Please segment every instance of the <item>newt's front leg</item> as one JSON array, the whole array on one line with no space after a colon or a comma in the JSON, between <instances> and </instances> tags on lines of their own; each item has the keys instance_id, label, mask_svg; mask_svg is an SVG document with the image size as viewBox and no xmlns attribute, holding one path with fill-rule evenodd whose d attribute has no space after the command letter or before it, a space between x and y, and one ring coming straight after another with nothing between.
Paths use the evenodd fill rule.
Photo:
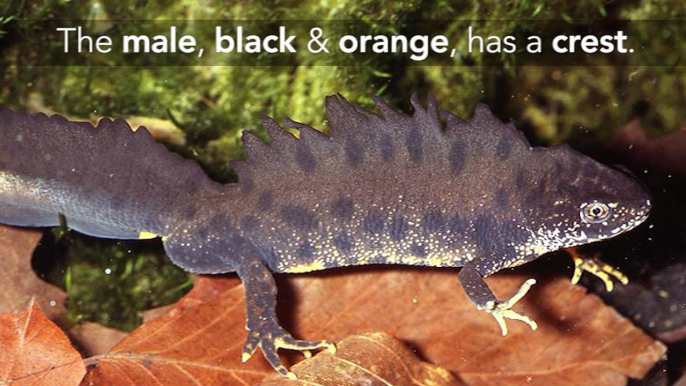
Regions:
<instances>
[{"instance_id":1,"label":"newt's front leg","mask_svg":"<svg viewBox=\"0 0 686 386\"><path fill-rule=\"evenodd\" d=\"M277 350L281 348L302 351L307 358L311 356L310 350L326 348L334 354L336 349L334 344L326 340L314 341L295 340L291 335L280 326L276 314L276 300L277 288L271 272L260 260L246 262L237 272L244 283L246 294L247 318L246 328L249 332L243 350L242 361L246 362L253 354L259 345L266 359L279 373L292 379L296 378L295 374L287 370L281 362Z\"/></svg>"},{"instance_id":2,"label":"newt's front leg","mask_svg":"<svg viewBox=\"0 0 686 386\"><path fill-rule=\"evenodd\" d=\"M470 300L475 304L478 309L484 310L495 318L500 327L503 336L508 335L508 330L505 319L510 319L522 321L530 326L532 330L536 330L538 326L536 322L527 316L519 314L511 309L529 290L536 283L535 279L527 279L513 296L504 301L498 301L492 292L474 264L468 264L462 268L458 276L463 287Z\"/></svg>"},{"instance_id":3,"label":"newt's front leg","mask_svg":"<svg viewBox=\"0 0 686 386\"><path fill-rule=\"evenodd\" d=\"M602 280L605 285L607 292L612 292L614 288L613 278L624 285L629 284L629 278L617 269L606 263L597 259L595 255L590 256L582 255L575 246L571 248L565 249L573 260L575 266L573 276L571 280L571 284L577 284L579 281L584 271L588 272Z\"/></svg>"}]
</instances>

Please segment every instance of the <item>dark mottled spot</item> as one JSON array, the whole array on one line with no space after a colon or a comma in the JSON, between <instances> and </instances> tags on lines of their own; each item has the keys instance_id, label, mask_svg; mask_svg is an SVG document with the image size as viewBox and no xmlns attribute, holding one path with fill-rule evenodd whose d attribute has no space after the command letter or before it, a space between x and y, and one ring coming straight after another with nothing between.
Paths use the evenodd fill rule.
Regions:
<instances>
[{"instance_id":1,"label":"dark mottled spot","mask_svg":"<svg viewBox=\"0 0 686 386\"><path fill-rule=\"evenodd\" d=\"M206 228L217 234L225 234L233 231L233 228L229 219L222 215L216 215L209 219L206 224L207 224Z\"/></svg>"},{"instance_id":2,"label":"dark mottled spot","mask_svg":"<svg viewBox=\"0 0 686 386\"><path fill-rule=\"evenodd\" d=\"M344 234L339 234L333 237L333 243L336 248L341 252L344 253L348 253L351 251L352 247L352 242L349 235L342 233Z\"/></svg>"},{"instance_id":3,"label":"dark mottled spot","mask_svg":"<svg viewBox=\"0 0 686 386\"><path fill-rule=\"evenodd\" d=\"M363 232L371 234L378 234L382 232L384 228L384 216L380 213L376 211L372 211L363 219Z\"/></svg>"},{"instance_id":4,"label":"dark mottled spot","mask_svg":"<svg viewBox=\"0 0 686 386\"><path fill-rule=\"evenodd\" d=\"M306 173L312 173L316 168L317 162L315 157L307 146L301 144L297 148L295 156L298 166Z\"/></svg>"},{"instance_id":5,"label":"dark mottled spot","mask_svg":"<svg viewBox=\"0 0 686 386\"><path fill-rule=\"evenodd\" d=\"M281 216L284 221L289 225L298 229L303 230L308 230L317 229L318 223L316 216L303 207L295 206L285 206L281 211Z\"/></svg>"},{"instance_id":6,"label":"dark mottled spot","mask_svg":"<svg viewBox=\"0 0 686 386\"><path fill-rule=\"evenodd\" d=\"M185 219L190 219L196 216L197 210L196 206L192 204L188 204L184 210L183 213Z\"/></svg>"},{"instance_id":7,"label":"dark mottled spot","mask_svg":"<svg viewBox=\"0 0 686 386\"><path fill-rule=\"evenodd\" d=\"M196 230L194 233L200 240L205 240L209 237L208 236L210 233L207 227L201 227L197 229Z\"/></svg>"},{"instance_id":8,"label":"dark mottled spot","mask_svg":"<svg viewBox=\"0 0 686 386\"><path fill-rule=\"evenodd\" d=\"M315 254L315 249L309 241L304 241L298 248L297 252L298 257L305 259L311 259Z\"/></svg>"},{"instance_id":9,"label":"dark mottled spot","mask_svg":"<svg viewBox=\"0 0 686 386\"><path fill-rule=\"evenodd\" d=\"M455 142L451 147L450 154L449 156L450 160L451 172L453 176L459 175L462 171L466 165L466 158L467 152L466 145L462 142Z\"/></svg>"},{"instance_id":10,"label":"dark mottled spot","mask_svg":"<svg viewBox=\"0 0 686 386\"><path fill-rule=\"evenodd\" d=\"M364 148L359 145L356 141L352 140L348 140L345 145L345 152L348 163L351 167L355 168L359 166L363 162L364 158Z\"/></svg>"},{"instance_id":11,"label":"dark mottled spot","mask_svg":"<svg viewBox=\"0 0 686 386\"><path fill-rule=\"evenodd\" d=\"M510 243L514 243L520 245L524 244L529 238L531 236L528 230L522 225L512 221L508 221L500 226L500 234L503 239L504 243L506 239Z\"/></svg>"},{"instance_id":12,"label":"dark mottled spot","mask_svg":"<svg viewBox=\"0 0 686 386\"><path fill-rule=\"evenodd\" d=\"M389 225L388 231L390 236L392 240L397 241L403 240L405 237L408 229L408 225L404 217L400 216L395 216Z\"/></svg>"},{"instance_id":13,"label":"dark mottled spot","mask_svg":"<svg viewBox=\"0 0 686 386\"><path fill-rule=\"evenodd\" d=\"M447 229L454 235L461 235L465 233L469 230L470 224L467 220L463 219L459 214L455 214L455 215L451 217L447 220L446 225Z\"/></svg>"},{"instance_id":14,"label":"dark mottled spot","mask_svg":"<svg viewBox=\"0 0 686 386\"><path fill-rule=\"evenodd\" d=\"M411 161L417 163L421 161L423 156L423 150L422 137L418 129L414 128L410 132L407 138L406 145L407 146Z\"/></svg>"},{"instance_id":15,"label":"dark mottled spot","mask_svg":"<svg viewBox=\"0 0 686 386\"><path fill-rule=\"evenodd\" d=\"M388 161L392 159L394 154L393 143L392 138L388 135L382 135L379 145L382 157L384 161Z\"/></svg>"},{"instance_id":16,"label":"dark mottled spot","mask_svg":"<svg viewBox=\"0 0 686 386\"><path fill-rule=\"evenodd\" d=\"M496 271L495 263L506 261L516 261L520 256L507 244L523 245L528 239L530 235L526 228L515 222L511 221L500 223L496 222L489 218L485 217L480 217L475 224L476 232L477 254L484 257L482 261L486 264L479 269L483 273L492 273Z\"/></svg>"},{"instance_id":17,"label":"dark mottled spot","mask_svg":"<svg viewBox=\"0 0 686 386\"><path fill-rule=\"evenodd\" d=\"M264 211L268 211L272 208L274 197L273 199L273 195L272 191L263 191L259 196L257 203L257 209L264 212Z\"/></svg>"},{"instance_id":18,"label":"dark mottled spot","mask_svg":"<svg viewBox=\"0 0 686 386\"><path fill-rule=\"evenodd\" d=\"M553 174L556 175L562 175L563 171L564 173L562 162L558 160L557 159L554 163L553 168Z\"/></svg>"},{"instance_id":19,"label":"dark mottled spot","mask_svg":"<svg viewBox=\"0 0 686 386\"><path fill-rule=\"evenodd\" d=\"M240 183L241 191L243 194L248 195L252 193L254 187L254 183L252 179L244 175L245 174L240 176L239 183Z\"/></svg>"},{"instance_id":20,"label":"dark mottled spot","mask_svg":"<svg viewBox=\"0 0 686 386\"><path fill-rule=\"evenodd\" d=\"M254 216L250 215L247 215L241 219L241 227L247 231L252 231L258 228L259 224L259 220Z\"/></svg>"},{"instance_id":21,"label":"dark mottled spot","mask_svg":"<svg viewBox=\"0 0 686 386\"><path fill-rule=\"evenodd\" d=\"M425 257L427 256L427 252L424 244L413 244L410 249L412 255L420 257Z\"/></svg>"},{"instance_id":22,"label":"dark mottled spot","mask_svg":"<svg viewBox=\"0 0 686 386\"><path fill-rule=\"evenodd\" d=\"M255 252L255 248L251 242L244 237L236 234L226 238L227 242L232 245L232 249L238 255L244 256ZM225 260L222 258L217 258L216 254L210 254L213 258L218 260L224 264L225 264ZM219 269L215 271L215 272L219 272Z\"/></svg>"},{"instance_id":23,"label":"dark mottled spot","mask_svg":"<svg viewBox=\"0 0 686 386\"><path fill-rule=\"evenodd\" d=\"M496 148L496 153L498 160L502 160L506 159L509 155L513 146L513 140L510 135L504 133L500 138Z\"/></svg>"},{"instance_id":24,"label":"dark mottled spot","mask_svg":"<svg viewBox=\"0 0 686 386\"><path fill-rule=\"evenodd\" d=\"M332 202L330 210L331 214L337 219L343 220L347 220L351 218L354 213L354 204L351 198L342 196Z\"/></svg>"},{"instance_id":25,"label":"dark mottled spot","mask_svg":"<svg viewBox=\"0 0 686 386\"><path fill-rule=\"evenodd\" d=\"M424 215L422 224L423 228L426 233L440 233L444 231L446 226L444 217L440 211L436 210L431 210Z\"/></svg>"},{"instance_id":26,"label":"dark mottled spot","mask_svg":"<svg viewBox=\"0 0 686 386\"><path fill-rule=\"evenodd\" d=\"M504 253L501 247L504 241L502 238L497 227L497 222L492 217L486 216L479 216L474 223L474 228L476 245L478 250L478 255L489 257Z\"/></svg>"},{"instance_id":27,"label":"dark mottled spot","mask_svg":"<svg viewBox=\"0 0 686 386\"><path fill-rule=\"evenodd\" d=\"M530 184L529 189L524 201L526 206L536 206L547 196L546 192L548 191L548 177L544 176Z\"/></svg>"},{"instance_id":28,"label":"dark mottled spot","mask_svg":"<svg viewBox=\"0 0 686 386\"><path fill-rule=\"evenodd\" d=\"M527 179L523 170L519 170L516 175L515 180L516 187L518 192L523 192L528 187L529 183Z\"/></svg>"},{"instance_id":29,"label":"dark mottled spot","mask_svg":"<svg viewBox=\"0 0 686 386\"><path fill-rule=\"evenodd\" d=\"M507 205L509 198L509 194L505 188L499 188L496 192L494 196L494 201L496 205L497 208L501 209L505 209Z\"/></svg>"}]
</instances>

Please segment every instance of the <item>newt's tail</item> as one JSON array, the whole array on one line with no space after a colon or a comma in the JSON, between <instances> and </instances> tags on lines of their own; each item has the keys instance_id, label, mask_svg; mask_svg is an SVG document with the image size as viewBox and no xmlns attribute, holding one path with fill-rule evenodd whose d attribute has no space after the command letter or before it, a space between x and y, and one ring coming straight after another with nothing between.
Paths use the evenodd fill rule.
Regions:
<instances>
[{"instance_id":1,"label":"newt's tail","mask_svg":"<svg viewBox=\"0 0 686 386\"><path fill-rule=\"evenodd\" d=\"M31 115L5 110L0 112L0 222L20 226L59 226L59 213L66 217L68 226L83 233L99 237L126 239L139 238L141 232L162 233L169 211L198 197L198 193L223 188L219 184L212 182L196 163L171 152L153 139L144 127L134 132L123 119L112 120L105 118L95 127L89 123L69 121L60 116Z\"/></svg>"}]
</instances>

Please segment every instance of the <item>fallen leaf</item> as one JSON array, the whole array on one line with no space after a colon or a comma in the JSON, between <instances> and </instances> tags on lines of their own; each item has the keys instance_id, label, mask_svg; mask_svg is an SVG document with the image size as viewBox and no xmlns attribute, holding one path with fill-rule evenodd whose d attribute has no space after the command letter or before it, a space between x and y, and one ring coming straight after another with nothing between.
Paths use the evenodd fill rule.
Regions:
<instances>
[{"instance_id":1,"label":"fallen leaf","mask_svg":"<svg viewBox=\"0 0 686 386\"><path fill-rule=\"evenodd\" d=\"M81 352L86 356L93 356L107 353L120 341L129 333L117 329L106 327L97 323L89 322L85 322L69 329L68 333L73 342L79 347Z\"/></svg>"},{"instance_id":2,"label":"fallen leaf","mask_svg":"<svg viewBox=\"0 0 686 386\"><path fill-rule=\"evenodd\" d=\"M461 288L455 270L435 270L395 269L389 271L336 274L326 278L296 277L292 278L293 294L298 300L291 331L303 339L327 338L336 340L351 334L367 331L384 331L417 348L425 360L454 372L469 385L505 384L510 385L625 385L626 377L641 378L665 352L665 347L645 334L594 295L589 295L583 287L571 285L566 277L554 279L535 277L540 281L514 308L538 321L539 329L533 332L525 323L509 320L510 335L503 337L494 319L485 312L477 310L469 301ZM507 298L529 277L518 274L498 274L486 280L499 298Z\"/></svg>"},{"instance_id":3,"label":"fallen leaf","mask_svg":"<svg viewBox=\"0 0 686 386\"><path fill-rule=\"evenodd\" d=\"M67 386L78 385L85 374L85 369L80 355L71 345L67 337L60 328L47 319L37 304L31 301L26 312L13 312L0 315L0 344L2 348L0 352L0 385L20 386L24 385L41 386Z\"/></svg>"},{"instance_id":4,"label":"fallen leaf","mask_svg":"<svg viewBox=\"0 0 686 386\"><path fill-rule=\"evenodd\" d=\"M326 386L385 385L402 386L406 385L420 386L463 385L447 370L419 360L403 343L387 334L383 333L371 333L347 337L339 342L336 354L325 352L303 361L293 366L292 371L298 376L298 380L290 380L278 374L272 374L259 386L318 385Z\"/></svg>"},{"instance_id":5,"label":"fallen leaf","mask_svg":"<svg viewBox=\"0 0 686 386\"><path fill-rule=\"evenodd\" d=\"M507 384L512 385L624 385L627 377L641 378L664 353L664 346L653 340L581 287L572 285L564 278L541 280L515 308L539 321L539 329L533 332L522 322L508 321L511 334L503 338L494 318L470 304L461 288L455 270L399 269L356 269L319 275L280 277L280 311L289 313L281 321L298 338L340 340L346 336L366 332L384 331L415 347L421 357L456 374L469 385ZM142 326L120 342L107 354L86 359L90 369L86 384L153 384L164 385L187 384L212 385L254 384L274 372L258 354L245 364L240 363L241 349L246 335L243 286L233 287L220 293L217 288L230 287L227 281L215 286L212 278L199 278L197 286L168 313ZM513 274L500 274L488 279L490 285L501 298L511 295L527 277Z\"/></svg>"},{"instance_id":6,"label":"fallen leaf","mask_svg":"<svg viewBox=\"0 0 686 386\"><path fill-rule=\"evenodd\" d=\"M61 289L45 282L36 275L31 266L32 253L41 237L41 231L16 228L0 225L0 272L3 272L3 278L0 282L0 314L26 308L34 296L49 319L57 320L66 314L64 306L66 295Z\"/></svg>"},{"instance_id":7,"label":"fallen leaf","mask_svg":"<svg viewBox=\"0 0 686 386\"><path fill-rule=\"evenodd\" d=\"M238 286L241 282L236 276L198 276L195 277L192 291L190 292L176 304L159 307L141 312L144 323L154 320L170 312L174 309L180 307L189 307L215 298L223 293L230 288Z\"/></svg>"},{"instance_id":8,"label":"fallen leaf","mask_svg":"<svg viewBox=\"0 0 686 386\"><path fill-rule=\"evenodd\" d=\"M242 364L240 352L246 335L243 286L235 287L236 279L199 277L193 289L168 312L143 325L121 341L109 353L85 359L89 371L82 385L121 385L125 384L146 385L150 384L165 385L193 384L206 386L217 385L255 384L275 371L258 356L246 364Z\"/></svg>"}]
</instances>

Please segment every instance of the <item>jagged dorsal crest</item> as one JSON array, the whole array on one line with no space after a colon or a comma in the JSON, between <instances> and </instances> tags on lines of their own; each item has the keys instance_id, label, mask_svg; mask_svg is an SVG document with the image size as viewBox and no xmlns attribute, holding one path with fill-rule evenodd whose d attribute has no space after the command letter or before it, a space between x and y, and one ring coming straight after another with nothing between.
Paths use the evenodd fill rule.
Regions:
<instances>
[{"instance_id":1,"label":"jagged dorsal crest","mask_svg":"<svg viewBox=\"0 0 686 386\"><path fill-rule=\"evenodd\" d=\"M429 97L426 107L422 106L416 95L410 100L415 112L409 115L394 110L378 98L374 98L379 113L375 113L349 102L340 95L326 97L326 118L331 131L328 136L305 124L285 120L285 125L300 130L300 139L282 129L272 118L263 118L263 125L269 136L269 143L264 143L254 133L246 132L243 137L247 162L232 162L242 185L251 188L255 185L273 186L278 184L317 183L336 176L344 176L367 172L373 169L382 169L392 173L430 170L434 173L445 172L456 175L475 159L486 159L486 163L504 161L511 155L530 150L530 146L522 134L511 124L504 124L484 105L478 105L471 121L465 121L449 113L439 111L437 103L433 97Z\"/></svg>"}]
</instances>

